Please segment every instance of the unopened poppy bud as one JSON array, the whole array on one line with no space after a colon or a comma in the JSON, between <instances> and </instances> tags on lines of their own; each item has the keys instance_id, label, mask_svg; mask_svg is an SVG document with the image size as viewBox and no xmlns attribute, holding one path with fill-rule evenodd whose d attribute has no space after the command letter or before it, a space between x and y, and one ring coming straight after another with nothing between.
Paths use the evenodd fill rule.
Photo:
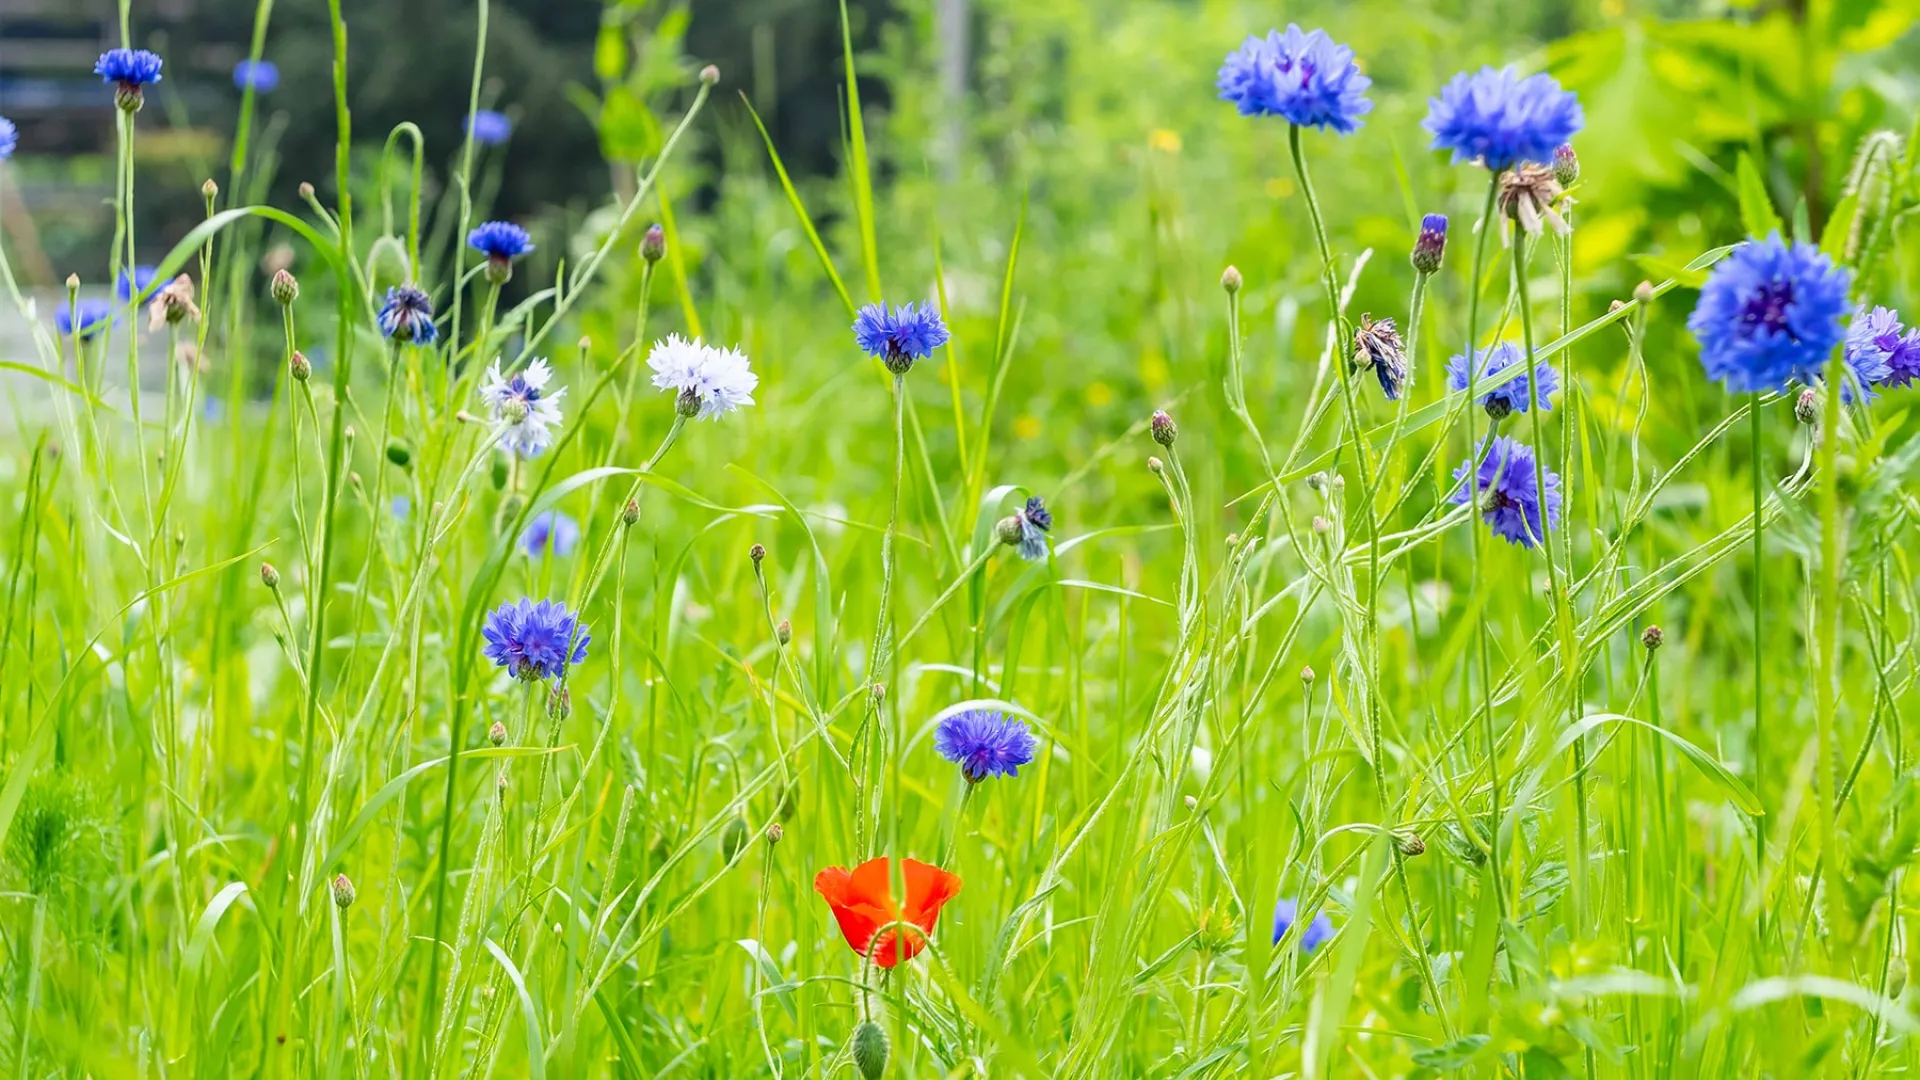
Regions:
<instances>
[{"instance_id":1,"label":"unopened poppy bud","mask_svg":"<svg viewBox=\"0 0 1920 1080\"><path fill-rule=\"evenodd\" d=\"M1651 282L1644 280L1635 287L1633 295L1635 300L1643 304L1651 302L1655 297L1655 289Z\"/></svg>"},{"instance_id":2,"label":"unopened poppy bud","mask_svg":"<svg viewBox=\"0 0 1920 1080\"><path fill-rule=\"evenodd\" d=\"M1423 217L1410 257L1410 262L1417 273L1423 276L1437 272L1442 264L1447 240L1448 218L1443 214L1428 214Z\"/></svg>"},{"instance_id":3,"label":"unopened poppy bud","mask_svg":"<svg viewBox=\"0 0 1920 1080\"><path fill-rule=\"evenodd\" d=\"M1236 267L1229 265L1222 271L1221 282L1222 288L1230 295L1238 293L1243 285L1243 278L1241 272Z\"/></svg>"},{"instance_id":4,"label":"unopened poppy bud","mask_svg":"<svg viewBox=\"0 0 1920 1080\"><path fill-rule=\"evenodd\" d=\"M411 452L405 442L396 439L389 442L385 451L387 459L396 466L404 468L410 464Z\"/></svg>"},{"instance_id":5,"label":"unopened poppy bud","mask_svg":"<svg viewBox=\"0 0 1920 1080\"><path fill-rule=\"evenodd\" d=\"M1664 644L1664 632L1658 624L1650 624L1642 631L1641 642L1647 650L1652 651L1659 649Z\"/></svg>"},{"instance_id":6,"label":"unopened poppy bud","mask_svg":"<svg viewBox=\"0 0 1920 1080\"><path fill-rule=\"evenodd\" d=\"M1018 546L1022 541L1024 531L1021 519L1018 515L1010 515L999 520L995 527L995 535L999 543L1008 546Z\"/></svg>"},{"instance_id":7,"label":"unopened poppy bud","mask_svg":"<svg viewBox=\"0 0 1920 1080\"><path fill-rule=\"evenodd\" d=\"M851 1055L863 1080L878 1080L885 1072L890 1052L888 1037L880 1024L868 1019L855 1028L852 1039Z\"/></svg>"},{"instance_id":8,"label":"unopened poppy bud","mask_svg":"<svg viewBox=\"0 0 1920 1080\"><path fill-rule=\"evenodd\" d=\"M792 627L790 621L782 619L776 626L775 632L778 643L782 646L788 645L792 638Z\"/></svg>"},{"instance_id":9,"label":"unopened poppy bud","mask_svg":"<svg viewBox=\"0 0 1920 1080\"><path fill-rule=\"evenodd\" d=\"M1164 466L1162 460L1155 456L1150 456L1147 460L1147 465L1149 472L1156 476L1162 475L1164 471Z\"/></svg>"},{"instance_id":10,"label":"unopened poppy bud","mask_svg":"<svg viewBox=\"0 0 1920 1080\"><path fill-rule=\"evenodd\" d=\"M272 564L263 562L260 568L260 576L263 584L271 590L277 590L280 583L280 574Z\"/></svg>"},{"instance_id":11,"label":"unopened poppy bud","mask_svg":"<svg viewBox=\"0 0 1920 1080\"><path fill-rule=\"evenodd\" d=\"M736 816L723 828L721 839L722 854L725 861L731 863L736 858L747 842L749 835L749 826L743 817Z\"/></svg>"},{"instance_id":12,"label":"unopened poppy bud","mask_svg":"<svg viewBox=\"0 0 1920 1080\"><path fill-rule=\"evenodd\" d=\"M630 527L638 522L640 515L640 510L636 499L629 498L621 511L620 519L624 525Z\"/></svg>"},{"instance_id":13,"label":"unopened poppy bud","mask_svg":"<svg viewBox=\"0 0 1920 1080\"><path fill-rule=\"evenodd\" d=\"M649 264L657 263L664 255L666 242L663 227L657 223L650 226L643 236L639 250L641 257Z\"/></svg>"},{"instance_id":14,"label":"unopened poppy bud","mask_svg":"<svg viewBox=\"0 0 1920 1080\"><path fill-rule=\"evenodd\" d=\"M1820 399L1817 391L1810 387L1803 390L1796 400L1794 408L1795 417L1802 425L1813 425L1818 421L1820 408Z\"/></svg>"},{"instance_id":15,"label":"unopened poppy bud","mask_svg":"<svg viewBox=\"0 0 1920 1080\"><path fill-rule=\"evenodd\" d=\"M496 720L488 730L487 737L490 744L495 747L501 747L507 742L508 732L503 722Z\"/></svg>"},{"instance_id":16,"label":"unopened poppy bud","mask_svg":"<svg viewBox=\"0 0 1920 1080\"><path fill-rule=\"evenodd\" d=\"M1553 151L1552 164L1556 180L1563 188L1572 186L1578 179L1580 174L1578 158L1570 144L1562 144Z\"/></svg>"},{"instance_id":17,"label":"unopened poppy bud","mask_svg":"<svg viewBox=\"0 0 1920 1080\"><path fill-rule=\"evenodd\" d=\"M356 898L356 890L350 879L343 873L338 875L332 880L331 889L333 899L337 907L344 909L351 907Z\"/></svg>"},{"instance_id":18,"label":"unopened poppy bud","mask_svg":"<svg viewBox=\"0 0 1920 1080\"><path fill-rule=\"evenodd\" d=\"M312 373L311 363L301 352L296 351L291 354L289 362L289 368L292 378L299 382L304 383L308 381Z\"/></svg>"},{"instance_id":19,"label":"unopened poppy bud","mask_svg":"<svg viewBox=\"0 0 1920 1080\"><path fill-rule=\"evenodd\" d=\"M707 86L716 85L720 78L720 71L716 65L709 64L702 68L699 74L700 81Z\"/></svg>"},{"instance_id":20,"label":"unopened poppy bud","mask_svg":"<svg viewBox=\"0 0 1920 1080\"><path fill-rule=\"evenodd\" d=\"M503 490L508 480L510 472L508 462L503 455L496 454L491 462L490 475L491 484L495 490Z\"/></svg>"},{"instance_id":21,"label":"unopened poppy bud","mask_svg":"<svg viewBox=\"0 0 1920 1080\"><path fill-rule=\"evenodd\" d=\"M1163 410L1153 412L1150 422L1150 433L1155 442L1165 447L1171 447L1177 438L1178 430L1173 418Z\"/></svg>"},{"instance_id":22,"label":"unopened poppy bud","mask_svg":"<svg viewBox=\"0 0 1920 1080\"><path fill-rule=\"evenodd\" d=\"M784 838L784 830L779 821L769 824L764 834L766 842L770 845L777 845Z\"/></svg>"},{"instance_id":23,"label":"unopened poppy bud","mask_svg":"<svg viewBox=\"0 0 1920 1080\"><path fill-rule=\"evenodd\" d=\"M762 563L766 555L766 548L761 544L756 542L750 546L748 554L751 561L757 566Z\"/></svg>"}]
</instances>

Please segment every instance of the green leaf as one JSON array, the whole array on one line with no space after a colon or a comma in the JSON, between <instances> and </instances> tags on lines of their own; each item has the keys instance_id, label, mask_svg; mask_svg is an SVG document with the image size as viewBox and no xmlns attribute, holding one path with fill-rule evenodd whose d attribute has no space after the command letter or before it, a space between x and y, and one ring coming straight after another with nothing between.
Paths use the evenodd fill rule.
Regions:
<instances>
[{"instance_id":1,"label":"green leaf","mask_svg":"<svg viewBox=\"0 0 1920 1080\"><path fill-rule=\"evenodd\" d=\"M626 37L623 27L613 20L604 20L597 33L594 48L593 63L596 76L603 82L611 82L619 78L626 71L627 59Z\"/></svg>"},{"instance_id":2,"label":"green leaf","mask_svg":"<svg viewBox=\"0 0 1920 1080\"><path fill-rule=\"evenodd\" d=\"M600 109L600 129L602 149L607 158L618 161L639 162L651 156L658 149L658 134L650 114L635 92L626 86L616 86L610 89Z\"/></svg>"},{"instance_id":3,"label":"green leaf","mask_svg":"<svg viewBox=\"0 0 1920 1080\"><path fill-rule=\"evenodd\" d=\"M737 943L753 958L763 980L767 984L759 993L772 993L791 1021L798 1021L797 1011L792 1000L795 985L788 980L780 970L778 964L761 943L754 939L738 939Z\"/></svg>"},{"instance_id":4,"label":"green leaf","mask_svg":"<svg viewBox=\"0 0 1920 1080\"><path fill-rule=\"evenodd\" d=\"M800 224L824 270L851 317L857 313L857 308L846 288L815 226L791 180L764 124L743 93L741 99L762 137L782 188Z\"/></svg>"},{"instance_id":5,"label":"green leaf","mask_svg":"<svg viewBox=\"0 0 1920 1080\"><path fill-rule=\"evenodd\" d=\"M1844 261L1847 247L1858 211L1858 197L1851 194L1843 197L1836 203L1824 227L1819 244L1821 252L1838 263Z\"/></svg>"},{"instance_id":6,"label":"green leaf","mask_svg":"<svg viewBox=\"0 0 1920 1080\"><path fill-rule=\"evenodd\" d=\"M1464 1067L1490 1042L1490 1036L1483 1034L1470 1034L1438 1047L1412 1052L1411 1059L1415 1064L1439 1071L1450 1071Z\"/></svg>"},{"instance_id":7,"label":"green leaf","mask_svg":"<svg viewBox=\"0 0 1920 1080\"><path fill-rule=\"evenodd\" d=\"M1760 172L1749 155L1742 151L1737 164L1737 188L1742 222L1750 237L1763 238L1770 234L1783 231L1782 221L1773 207Z\"/></svg>"},{"instance_id":8,"label":"green leaf","mask_svg":"<svg viewBox=\"0 0 1920 1080\"><path fill-rule=\"evenodd\" d=\"M507 954L493 941L489 939L484 943L487 950L501 966L514 987L525 1020L526 1040L527 1075L534 1080L544 1080L545 1053L539 1012L530 995L520 971Z\"/></svg>"},{"instance_id":9,"label":"green leaf","mask_svg":"<svg viewBox=\"0 0 1920 1080\"><path fill-rule=\"evenodd\" d=\"M1635 262L1653 276L1668 279L1685 288L1697 289L1704 285L1709 276L1709 271L1702 269L1691 269L1684 265L1657 256L1647 255L1638 255L1633 257Z\"/></svg>"},{"instance_id":10,"label":"green leaf","mask_svg":"<svg viewBox=\"0 0 1920 1080\"><path fill-rule=\"evenodd\" d=\"M1729 772L1716 758L1673 731L1635 718L1615 713L1596 713L1568 726L1557 739L1547 757L1548 763L1557 758L1588 732L1605 724L1619 722L1634 724L1667 740L1705 776L1717 785L1741 811L1751 816L1764 816L1765 808L1743 782Z\"/></svg>"}]
</instances>

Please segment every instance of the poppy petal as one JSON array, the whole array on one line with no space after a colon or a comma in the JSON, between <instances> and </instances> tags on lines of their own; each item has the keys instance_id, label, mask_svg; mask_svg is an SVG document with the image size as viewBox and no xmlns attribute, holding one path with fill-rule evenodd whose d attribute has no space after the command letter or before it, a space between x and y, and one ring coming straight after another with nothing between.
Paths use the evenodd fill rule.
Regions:
<instances>
[{"instance_id":1,"label":"poppy petal","mask_svg":"<svg viewBox=\"0 0 1920 1080\"><path fill-rule=\"evenodd\" d=\"M962 883L959 877L937 867L908 858L904 866L907 902L904 916L930 933L943 905L960 891Z\"/></svg>"}]
</instances>

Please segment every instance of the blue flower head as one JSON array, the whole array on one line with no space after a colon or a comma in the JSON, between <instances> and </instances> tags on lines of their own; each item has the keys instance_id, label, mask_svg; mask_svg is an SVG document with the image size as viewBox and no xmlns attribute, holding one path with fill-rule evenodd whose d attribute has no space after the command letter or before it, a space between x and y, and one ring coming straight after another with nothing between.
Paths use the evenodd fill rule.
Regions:
<instances>
[{"instance_id":1,"label":"blue flower head","mask_svg":"<svg viewBox=\"0 0 1920 1080\"><path fill-rule=\"evenodd\" d=\"M1328 914L1324 910L1317 913L1313 919L1300 930L1298 937L1300 950L1305 953L1311 953L1332 936L1333 928ZM1295 900L1283 897L1276 903L1272 939L1273 944L1277 945L1295 926L1298 920L1298 906Z\"/></svg>"},{"instance_id":2,"label":"blue flower head","mask_svg":"<svg viewBox=\"0 0 1920 1080\"><path fill-rule=\"evenodd\" d=\"M270 93L278 87L280 77L277 65L273 61L244 59L236 64L231 75L236 88L243 90L251 88L257 93Z\"/></svg>"},{"instance_id":3,"label":"blue flower head","mask_svg":"<svg viewBox=\"0 0 1920 1080\"><path fill-rule=\"evenodd\" d=\"M538 557L549 552L556 556L564 558L572 554L581 536L580 526L570 515L557 511L547 511L535 516L529 523L521 539L522 549L531 557Z\"/></svg>"},{"instance_id":4,"label":"blue flower head","mask_svg":"<svg viewBox=\"0 0 1920 1080\"><path fill-rule=\"evenodd\" d=\"M940 721L935 731L935 748L940 755L959 766L969 783L978 783L991 775L1016 776L1018 767L1030 763L1034 758L1037 744L1024 721L993 710L970 709L948 716Z\"/></svg>"},{"instance_id":5,"label":"blue flower head","mask_svg":"<svg viewBox=\"0 0 1920 1080\"><path fill-rule=\"evenodd\" d=\"M1528 393L1529 378L1525 371L1526 361L1524 351L1517 344L1503 341L1478 354L1482 360L1478 378L1480 383L1517 365L1521 373L1480 395L1478 400L1489 415L1498 421L1513 413L1525 413L1536 403L1544 412L1552 409L1548 398L1559 389L1559 377L1555 368L1536 357L1535 364L1538 385L1533 394ZM1450 391L1466 391L1469 386L1469 366L1465 354L1456 354L1448 361L1447 380Z\"/></svg>"},{"instance_id":6,"label":"blue flower head","mask_svg":"<svg viewBox=\"0 0 1920 1080\"><path fill-rule=\"evenodd\" d=\"M576 632L576 621L563 602L547 600L536 602L524 598L516 603L505 603L487 615L482 630L484 640L483 655L508 671L514 678L530 681L542 680L562 674L569 665L581 662L585 657L590 638L584 626Z\"/></svg>"},{"instance_id":7,"label":"blue flower head","mask_svg":"<svg viewBox=\"0 0 1920 1080\"><path fill-rule=\"evenodd\" d=\"M1847 297L1852 274L1806 243L1788 244L1777 234L1744 244L1716 266L1704 286L1687 326L1701 346L1701 361L1708 376L1734 392L1759 392L1781 388L1791 380L1811 384L1819 377L1833 348L1843 340L1842 322L1852 309Z\"/></svg>"},{"instance_id":8,"label":"blue flower head","mask_svg":"<svg viewBox=\"0 0 1920 1080\"><path fill-rule=\"evenodd\" d=\"M1885 384L1894 376L1894 363L1904 348L1904 331L1896 311L1880 306L1868 309L1863 305L1854 312L1846 337L1845 358L1852 377L1842 388L1843 401L1853 402L1856 382L1868 403L1878 398L1873 388Z\"/></svg>"},{"instance_id":9,"label":"blue flower head","mask_svg":"<svg viewBox=\"0 0 1920 1080\"><path fill-rule=\"evenodd\" d=\"M437 338L438 331L433 321L433 305L427 294L413 285L389 288L378 316L378 324L383 334L395 340L423 345L432 344Z\"/></svg>"},{"instance_id":10,"label":"blue flower head","mask_svg":"<svg viewBox=\"0 0 1920 1080\"><path fill-rule=\"evenodd\" d=\"M1503 435L1492 439L1477 467L1471 462L1462 463L1454 472L1455 481L1461 481L1447 501L1458 506L1472 499L1495 534L1523 548L1532 548L1544 538L1544 529L1558 526L1562 503L1561 478L1549 469L1544 471L1546 488L1544 500L1536 483L1534 449ZM1465 481L1470 474L1476 474L1472 492Z\"/></svg>"},{"instance_id":11,"label":"blue flower head","mask_svg":"<svg viewBox=\"0 0 1920 1080\"><path fill-rule=\"evenodd\" d=\"M151 293L156 276L156 268L148 265L140 265L132 268L130 272L124 268L116 275L115 294L117 300L124 305L132 302L137 291L141 300L147 299Z\"/></svg>"},{"instance_id":12,"label":"blue flower head","mask_svg":"<svg viewBox=\"0 0 1920 1080\"><path fill-rule=\"evenodd\" d=\"M12 156L17 146L17 130L13 122L4 117L0 117L0 162Z\"/></svg>"},{"instance_id":13,"label":"blue flower head","mask_svg":"<svg viewBox=\"0 0 1920 1080\"><path fill-rule=\"evenodd\" d=\"M116 48L103 53L98 59L94 71L106 83L116 86L115 100L118 107L129 112L138 111L144 103L143 93L144 87L161 81L162 60L151 51Z\"/></svg>"},{"instance_id":14,"label":"blue flower head","mask_svg":"<svg viewBox=\"0 0 1920 1080\"><path fill-rule=\"evenodd\" d=\"M1041 497L1034 496L1029 498L1021 508L996 524L996 536L1001 543L1017 547L1020 556L1027 561L1039 561L1045 559L1048 551L1046 537L1053 524L1053 517Z\"/></svg>"},{"instance_id":15,"label":"blue flower head","mask_svg":"<svg viewBox=\"0 0 1920 1080\"><path fill-rule=\"evenodd\" d=\"M1220 99L1233 103L1240 114L1248 116L1279 116L1298 126L1329 129L1344 135L1358 129L1373 103L1364 96L1372 81L1358 70L1351 48L1333 42L1323 30L1304 31L1291 23L1284 33L1272 30L1265 38L1251 37L1222 63L1216 82Z\"/></svg>"},{"instance_id":16,"label":"blue flower head","mask_svg":"<svg viewBox=\"0 0 1920 1080\"><path fill-rule=\"evenodd\" d=\"M111 323L111 307L103 300L91 299L78 302L77 319L74 308L63 302L56 311L54 321L59 334L62 338L77 336L82 341L92 340Z\"/></svg>"},{"instance_id":17,"label":"blue flower head","mask_svg":"<svg viewBox=\"0 0 1920 1080\"><path fill-rule=\"evenodd\" d=\"M1584 124L1583 111L1576 96L1543 72L1521 78L1515 70L1484 67L1477 73L1457 73L1430 102L1430 112L1421 125L1433 136L1432 149L1451 151L1453 163L1480 160L1489 170L1505 170L1521 162L1552 163L1556 149L1571 140Z\"/></svg>"},{"instance_id":18,"label":"blue flower head","mask_svg":"<svg viewBox=\"0 0 1920 1080\"><path fill-rule=\"evenodd\" d=\"M469 233L468 245L486 255L490 260L512 260L533 251L534 247L526 230L517 224L501 221L490 221L481 224Z\"/></svg>"},{"instance_id":19,"label":"blue flower head","mask_svg":"<svg viewBox=\"0 0 1920 1080\"><path fill-rule=\"evenodd\" d=\"M950 334L937 309L930 302L917 306L910 302L892 309L883 303L871 303L860 309L853 327L857 343L869 355L879 359L895 374L905 374L917 360L925 359L949 340Z\"/></svg>"},{"instance_id":20,"label":"blue flower head","mask_svg":"<svg viewBox=\"0 0 1920 1080\"><path fill-rule=\"evenodd\" d=\"M467 131L476 143L483 145L497 145L505 143L510 138L513 128L511 120L503 113L493 110L479 110L468 118Z\"/></svg>"},{"instance_id":21,"label":"blue flower head","mask_svg":"<svg viewBox=\"0 0 1920 1080\"><path fill-rule=\"evenodd\" d=\"M1445 214L1425 214L1410 257L1410 262L1418 274L1427 275L1437 272L1441 267L1447 239L1448 219Z\"/></svg>"},{"instance_id":22,"label":"blue flower head","mask_svg":"<svg viewBox=\"0 0 1920 1080\"><path fill-rule=\"evenodd\" d=\"M411 502L409 496L402 494L395 494L390 503L390 513L395 520L405 522L410 518L411 510Z\"/></svg>"}]
</instances>

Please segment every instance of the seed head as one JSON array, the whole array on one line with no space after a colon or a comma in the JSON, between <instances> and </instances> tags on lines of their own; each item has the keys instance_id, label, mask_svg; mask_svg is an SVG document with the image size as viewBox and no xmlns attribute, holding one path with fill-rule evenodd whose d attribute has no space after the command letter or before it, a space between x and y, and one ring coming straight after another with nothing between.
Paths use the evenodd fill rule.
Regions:
<instances>
[{"instance_id":1,"label":"seed head","mask_svg":"<svg viewBox=\"0 0 1920 1080\"><path fill-rule=\"evenodd\" d=\"M296 278L286 268L281 268L272 275L270 290L273 299L282 306L290 305L299 295L299 285Z\"/></svg>"},{"instance_id":2,"label":"seed head","mask_svg":"<svg viewBox=\"0 0 1920 1080\"><path fill-rule=\"evenodd\" d=\"M276 568L269 563L263 562L260 568L260 576L263 584L271 590L277 590L280 582L280 575Z\"/></svg>"},{"instance_id":3,"label":"seed head","mask_svg":"<svg viewBox=\"0 0 1920 1080\"><path fill-rule=\"evenodd\" d=\"M1641 642L1646 649L1651 652L1660 648L1664 641L1664 633L1661 627L1656 624L1650 624L1643 631L1641 635Z\"/></svg>"},{"instance_id":4,"label":"seed head","mask_svg":"<svg viewBox=\"0 0 1920 1080\"><path fill-rule=\"evenodd\" d=\"M1150 422L1150 431L1152 439L1162 447L1171 447L1177 438L1178 430L1173 418L1163 410L1153 412Z\"/></svg>"},{"instance_id":5,"label":"seed head","mask_svg":"<svg viewBox=\"0 0 1920 1080\"><path fill-rule=\"evenodd\" d=\"M1223 288L1229 295L1236 294L1243 287L1243 278L1241 272L1236 267L1229 265L1224 270L1221 277L1221 284Z\"/></svg>"},{"instance_id":6,"label":"seed head","mask_svg":"<svg viewBox=\"0 0 1920 1080\"><path fill-rule=\"evenodd\" d=\"M335 876L331 884L331 888L333 899L337 907L344 910L352 906L356 898L356 890L350 879L343 873Z\"/></svg>"}]
</instances>

